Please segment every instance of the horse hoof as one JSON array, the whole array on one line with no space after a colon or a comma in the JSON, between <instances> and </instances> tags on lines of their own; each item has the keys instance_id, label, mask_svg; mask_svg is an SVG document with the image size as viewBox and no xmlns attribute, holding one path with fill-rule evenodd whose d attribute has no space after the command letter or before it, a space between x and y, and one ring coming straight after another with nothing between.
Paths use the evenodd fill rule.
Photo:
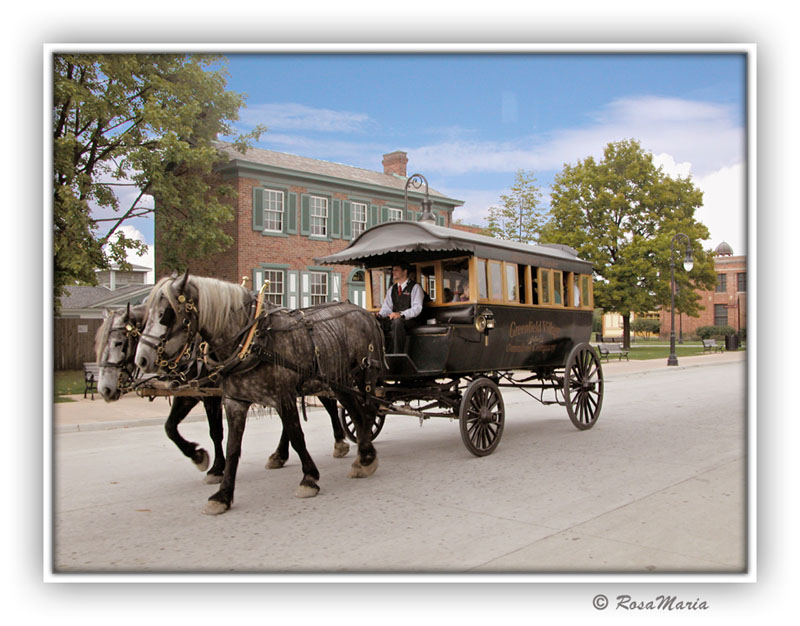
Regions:
<instances>
[{"instance_id":1,"label":"horse hoof","mask_svg":"<svg viewBox=\"0 0 800 626\"><path fill-rule=\"evenodd\" d=\"M333 456L335 458L341 458L345 457L349 453L350 447L348 443L344 441L335 442Z\"/></svg>"},{"instance_id":2,"label":"horse hoof","mask_svg":"<svg viewBox=\"0 0 800 626\"><path fill-rule=\"evenodd\" d=\"M219 515L227 511L229 507L223 503L216 501L209 500L206 504L202 512L206 515Z\"/></svg>"},{"instance_id":3,"label":"horse hoof","mask_svg":"<svg viewBox=\"0 0 800 626\"><path fill-rule=\"evenodd\" d=\"M273 453L268 459L267 463L265 465L265 469L279 469L283 467L286 461L286 459L281 458L277 453Z\"/></svg>"},{"instance_id":4,"label":"horse hoof","mask_svg":"<svg viewBox=\"0 0 800 626\"><path fill-rule=\"evenodd\" d=\"M207 474L203 481L206 484L216 484L221 483L222 479L222 475L212 474Z\"/></svg>"},{"instance_id":5,"label":"horse hoof","mask_svg":"<svg viewBox=\"0 0 800 626\"><path fill-rule=\"evenodd\" d=\"M196 466L199 471L205 471L209 468L210 460L208 453L204 449L200 449L198 452L201 454L200 459L194 461Z\"/></svg>"},{"instance_id":6,"label":"horse hoof","mask_svg":"<svg viewBox=\"0 0 800 626\"><path fill-rule=\"evenodd\" d=\"M357 460L352 464L351 469L348 475L349 478L365 478L372 475L377 470L378 464L377 457L369 466L364 466Z\"/></svg>"},{"instance_id":7,"label":"horse hoof","mask_svg":"<svg viewBox=\"0 0 800 626\"><path fill-rule=\"evenodd\" d=\"M309 498L314 497L318 494L320 490L318 486L314 486L304 485L300 484L296 490L294 495L298 498Z\"/></svg>"}]
</instances>

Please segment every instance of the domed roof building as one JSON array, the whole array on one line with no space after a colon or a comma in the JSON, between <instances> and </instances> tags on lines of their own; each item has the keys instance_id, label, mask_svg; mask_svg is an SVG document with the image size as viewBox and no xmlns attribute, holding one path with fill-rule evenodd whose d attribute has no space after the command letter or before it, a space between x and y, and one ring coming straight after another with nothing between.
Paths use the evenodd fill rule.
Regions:
<instances>
[{"instance_id":1,"label":"domed roof building","mask_svg":"<svg viewBox=\"0 0 800 626\"><path fill-rule=\"evenodd\" d=\"M714 252L714 256L733 256L734 253L732 248L727 242L723 241L716 248Z\"/></svg>"}]
</instances>

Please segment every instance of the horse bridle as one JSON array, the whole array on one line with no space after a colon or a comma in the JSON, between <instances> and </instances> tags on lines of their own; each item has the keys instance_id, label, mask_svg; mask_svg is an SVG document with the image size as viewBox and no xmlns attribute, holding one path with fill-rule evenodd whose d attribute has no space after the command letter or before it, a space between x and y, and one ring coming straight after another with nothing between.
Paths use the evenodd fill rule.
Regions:
<instances>
[{"instance_id":1,"label":"horse bridle","mask_svg":"<svg viewBox=\"0 0 800 626\"><path fill-rule=\"evenodd\" d=\"M176 319L169 327L163 337L141 333L139 341L147 346L156 349L156 366L162 369L175 370L187 354L191 352L190 347L194 344L199 325L199 317L196 304L192 299L187 298L183 293L178 296L179 309L175 311ZM165 347L168 341L185 329L187 334L186 340L182 348L174 359L163 357ZM180 327L174 323L179 315L184 315ZM191 357L186 361L194 361Z\"/></svg>"},{"instance_id":2,"label":"horse bridle","mask_svg":"<svg viewBox=\"0 0 800 626\"><path fill-rule=\"evenodd\" d=\"M127 344L123 353L123 357L119 362L105 361L98 362L99 367L106 368L115 368L119 369L117 384L118 388L124 393L130 387L129 383L133 380L136 368L133 361L134 349L142 330L140 325L127 322L123 328L114 328L109 331L109 342L115 334L124 333L124 337Z\"/></svg>"}]
</instances>

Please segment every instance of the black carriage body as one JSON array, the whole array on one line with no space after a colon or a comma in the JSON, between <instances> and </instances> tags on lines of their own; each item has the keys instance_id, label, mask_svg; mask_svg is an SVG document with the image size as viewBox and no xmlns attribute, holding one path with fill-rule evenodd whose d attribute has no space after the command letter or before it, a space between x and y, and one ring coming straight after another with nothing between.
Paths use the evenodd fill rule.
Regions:
<instances>
[{"instance_id":1,"label":"black carriage body","mask_svg":"<svg viewBox=\"0 0 800 626\"><path fill-rule=\"evenodd\" d=\"M519 370L540 371L564 366L572 347L590 339L592 319L591 284L591 265L564 246L531 246L419 222L391 222L374 227L363 233L343 251L317 260L322 263L358 265L368 269L368 303L376 312L390 284L388 268L400 263L416 267L417 279L433 298L423 309L420 326L410 331L406 352L402 354L386 354L391 379L469 376L488 372ZM454 290L459 290L463 301L450 301Z\"/></svg>"}]
</instances>

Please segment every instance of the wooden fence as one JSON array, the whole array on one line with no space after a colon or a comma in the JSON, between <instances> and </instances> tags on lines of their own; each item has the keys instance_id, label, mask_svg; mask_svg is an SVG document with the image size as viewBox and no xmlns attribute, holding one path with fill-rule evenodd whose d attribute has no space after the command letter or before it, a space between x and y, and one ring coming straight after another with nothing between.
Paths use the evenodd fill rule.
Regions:
<instances>
[{"instance_id":1,"label":"wooden fence","mask_svg":"<svg viewBox=\"0 0 800 626\"><path fill-rule=\"evenodd\" d=\"M62 318L54 320L54 370L66 370L83 369L83 362L92 362L96 360L94 348L94 337L103 320L97 319Z\"/></svg>"}]
</instances>

